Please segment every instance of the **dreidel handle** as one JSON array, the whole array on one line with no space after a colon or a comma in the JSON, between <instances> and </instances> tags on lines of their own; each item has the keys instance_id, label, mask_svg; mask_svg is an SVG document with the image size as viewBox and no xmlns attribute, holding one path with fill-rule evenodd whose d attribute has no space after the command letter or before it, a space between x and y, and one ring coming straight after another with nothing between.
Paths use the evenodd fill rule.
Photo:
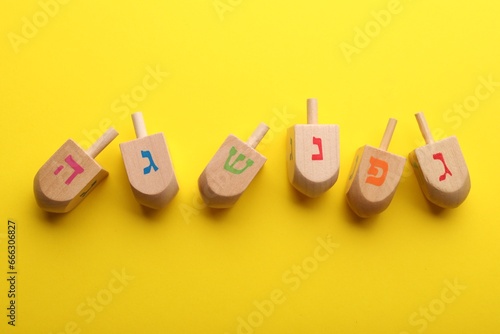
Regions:
<instances>
[{"instance_id":1,"label":"dreidel handle","mask_svg":"<svg viewBox=\"0 0 500 334\"><path fill-rule=\"evenodd\" d=\"M307 123L313 125L318 124L318 103L316 98L310 98L308 99L307 100Z\"/></svg>"},{"instance_id":2,"label":"dreidel handle","mask_svg":"<svg viewBox=\"0 0 500 334\"><path fill-rule=\"evenodd\" d=\"M142 112L136 112L131 115L133 122L134 128L136 135L137 138L143 138L147 136L147 132L145 124L143 117Z\"/></svg>"},{"instance_id":3,"label":"dreidel handle","mask_svg":"<svg viewBox=\"0 0 500 334\"><path fill-rule=\"evenodd\" d=\"M268 132L269 128L266 124L262 123L261 122L255 131L254 131L248 140L247 143L251 148L255 149L261 141L267 132Z\"/></svg>"},{"instance_id":4,"label":"dreidel handle","mask_svg":"<svg viewBox=\"0 0 500 334\"><path fill-rule=\"evenodd\" d=\"M387 125L379 148L384 151L387 151L388 148L397 123L397 120L393 118L390 118Z\"/></svg>"},{"instance_id":5,"label":"dreidel handle","mask_svg":"<svg viewBox=\"0 0 500 334\"><path fill-rule=\"evenodd\" d=\"M415 116L421 132L426 142L426 144L430 144L434 143L434 140L431 133L425 118L423 112L418 112L420 113L415 114Z\"/></svg>"},{"instance_id":6,"label":"dreidel handle","mask_svg":"<svg viewBox=\"0 0 500 334\"><path fill-rule=\"evenodd\" d=\"M118 132L112 127L110 127L107 131L92 144L92 146L87 149L86 153L93 159L114 139L118 136Z\"/></svg>"}]
</instances>

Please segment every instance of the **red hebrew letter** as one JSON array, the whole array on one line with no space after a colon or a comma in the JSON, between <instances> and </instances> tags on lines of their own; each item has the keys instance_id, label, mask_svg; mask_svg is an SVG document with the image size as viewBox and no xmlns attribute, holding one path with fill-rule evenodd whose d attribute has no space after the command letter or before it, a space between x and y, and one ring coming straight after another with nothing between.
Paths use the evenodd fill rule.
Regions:
<instances>
[{"instance_id":1,"label":"red hebrew letter","mask_svg":"<svg viewBox=\"0 0 500 334\"><path fill-rule=\"evenodd\" d=\"M447 166L442 153L441 152L433 155L434 160L438 160L441 161L444 167L444 174L440 175L439 180L439 181L443 181L446 179L446 175L449 174L451 176L453 175Z\"/></svg>"},{"instance_id":2,"label":"red hebrew letter","mask_svg":"<svg viewBox=\"0 0 500 334\"><path fill-rule=\"evenodd\" d=\"M319 153L318 154L314 154L312 155L312 159L313 161L318 160L323 160L322 142L322 140L321 138L317 138L313 136L313 145L317 145L319 149Z\"/></svg>"}]
</instances>

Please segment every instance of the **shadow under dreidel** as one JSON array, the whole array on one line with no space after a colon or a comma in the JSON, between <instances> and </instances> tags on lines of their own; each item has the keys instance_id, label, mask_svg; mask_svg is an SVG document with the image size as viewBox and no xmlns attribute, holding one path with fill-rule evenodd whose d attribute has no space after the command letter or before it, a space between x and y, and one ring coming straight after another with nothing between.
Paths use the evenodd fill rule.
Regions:
<instances>
[{"instance_id":1,"label":"shadow under dreidel","mask_svg":"<svg viewBox=\"0 0 500 334\"><path fill-rule=\"evenodd\" d=\"M142 215L143 216L148 219L148 221L155 223L159 223L163 221L162 219L158 219L164 214L170 210L172 209L173 203L175 201L171 201L168 203L163 207L161 209L157 209L145 206L138 203L134 201L135 202L134 204L139 206L141 211Z\"/></svg>"},{"instance_id":2,"label":"shadow under dreidel","mask_svg":"<svg viewBox=\"0 0 500 334\"><path fill-rule=\"evenodd\" d=\"M70 213L69 212L64 214L60 213L56 213L39 210L38 210L37 214L42 217L41 221L42 220L54 226L61 224L68 217ZM39 209L38 207L35 208Z\"/></svg>"},{"instance_id":3,"label":"shadow under dreidel","mask_svg":"<svg viewBox=\"0 0 500 334\"><path fill-rule=\"evenodd\" d=\"M361 228L368 228L374 225L379 217L379 215L374 215L367 217L364 218L357 215L351 208L348 203L347 199L344 197L343 201L343 205L341 206L343 211L343 217L346 217L350 224L354 225Z\"/></svg>"},{"instance_id":4,"label":"shadow under dreidel","mask_svg":"<svg viewBox=\"0 0 500 334\"><path fill-rule=\"evenodd\" d=\"M41 220L45 221L55 226L62 224L67 221L74 222L78 223L79 221L74 218L74 209L67 212L53 212L42 210L35 204L33 206L35 214L41 217ZM100 201L99 197L98 193L104 191L106 182L107 184L107 177L99 182L99 187L93 187L91 192L97 194L82 202L78 205L85 211L85 207L91 208L91 207L96 205L91 203L94 201ZM89 193L85 194L88 195Z\"/></svg>"},{"instance_id":5,"label":"shadow under dreidel","mask_svg":"<svg viewBox=\"0 0 500 334\"><path fill-rule=\"evenodd\" d=\"M72 214L72 210L66 213L59 213L46 211L40 208L35 201L33 201L29 208L33 213L35 217L39 220L45 222L50 225L55 226L62 224L64 220L68 218Z\"/></svg>"},{"instance_id":6,"label":"shadow under dreidel","mask_svg":"<svg viewBox=\"0 0 500 334\"><path fill-rule=\"evenodd\" d=\"M207 206L205 209L205 215L209 218L212 223L221 223L223 222L225 217L227 217L229 213L231 208L212 208Z\"/></svg>"},{"instance_id":7,"label":"shadow under dreidel","mask_svg":"<svg viewBox=\"0 0 500 334\"><path fill-rule=\"evenodd\" d=\"M318 198L313 198L306 195L296 189L287 179L288 189L291 199L292 200L294 205L299 205L305 208L312 209L315 205L320 199Z\"/></svg>"},{"instance_id":8,"label":"shadow under dreidel","mask_svg":"<svg viewBox=\"0 0 500 334\"><path fill-rule=\"evenodd\" d=\"M423 195L420 189L418 182L414 176L411 178L414 180L404 182L412 185L412 189L407 191L408 197L408 201L413 203L414 208L425 213L429 213L433 216L443 218L442 221L446 217L452 216L456 210L451 210L437 205L432 202Z\"/></svg>"},{"instance_id":9,"label":"shadow under dreidel","mask_svg":"<svg viewBox=\"0 0 500 334\"><path fill-rule=\"evenodd\" d=\"M420 211L426 212L430 211L432 215L437 216L441 216L446 214L446 212L450 211L435 204L430 201L422 194L420 186L415 174L411 166L409 161L407 161L407 165L408 165L411 171L411 175L405 176L405 182L402 182L399 187L401 188L400 195L402 197L406 197L406 201L407 201L413 205L415 209L422 210Z\"/></svg>"},{"instance_id":10,"label":"shadow under dreidel","mask_svg":"<svg viewBox=\"0 0 500 334\"><path fill-rule=\"evenodd\" d=\"M432 214L436 216L440 216L445 215L448 210L437 205L431 202L427 199L425 199L426 203L427 203L428 207Z\"/></svg>"},{"instance_id":11,"label":"shadow under dreidel","mask_svg":"<svg viewBox=\"0 0 500 334\"><path fill-rule=\"evenodd\" d=\"M426 198L421 195L420 191L417 192L415 191L411 194L418 194L420 198L418 200L418 207L416 204L416 208L425 213L429 213L433 217L440 218L439 221L446 221L451 220L445 218L455 214L455 210L450 210L439 206L433 203ZM412 201L417 201L413 196Z\"/></svg>"},{"instance_id":12,"label":"shadow under dreidel","mask_svg":"<svg viewBox=\"0 0 500 334\"><path fill-rule=\"evenodd\" d=\"M247 203L238 201L230 207L225 207L217 208L206 205L203 210L203 214L214 223L221 223L229 214L235 210L240 210L237 208L246 205L250 205ZM247 197L251 199L253 197L258 196L259 186L263 181L258 180L264 178L264 170L263 170L257 173L252 182L241 196L243 198ZM200 195L201 198L201 192Z\"/></svg>"}]
</instances>

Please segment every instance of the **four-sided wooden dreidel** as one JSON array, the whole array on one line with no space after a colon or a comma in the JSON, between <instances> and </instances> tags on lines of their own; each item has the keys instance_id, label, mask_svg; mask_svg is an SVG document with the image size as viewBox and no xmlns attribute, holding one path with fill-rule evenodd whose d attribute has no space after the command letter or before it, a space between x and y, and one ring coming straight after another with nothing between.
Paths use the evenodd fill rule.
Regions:
<instances>
[{"instance_id":1,"label":"four-sided wooden dreidel","mask_svg":"<svg viewBox=\"0 0 500 334\"><path fill-rule=\"evenodd\" d=\"M318 111L316 99L307 99L307 116L308 124L302 124L293 126L288 129L287 138L287 149L286 153L288 178L290 183L300 192L310 197L317 197L331 188L338 179L339 171L339 129L338 125L318 125Z\"/></svg>"},{"instance_id":2,"label":"four-sided wooden dreidel","mask_svg":"<svg viewBox=\"0 0 500 334\"><path fill-rule=\"evenodd\" d=\"M423 193L428 200L438 206L445 208L454 208L460 205L466 198L470 190L471 185L469 172L457 139L455 135L436 142L433 139L422 112L415 114L421 132L427 144L416 149L409 154L409 160L415 172L418 182Z\"/></svg>"},{"instance_id":3,"label":"four-sided wooden dreidel","mask_svg":"<svg viewBox=\"0 0 500 334\"><path fill-rule=\"evenodd\" d=\"M381 143L379 149L368 145L363 146L357 151L349 177L346 194L347 201L352 210L360 217L367 217L384 211L389 205L394 195L400 180L406 160L406 158L390 153L386 151L388 147L397 122L397 120L390 118Z\"/></svg>"},{"instance_id":4,"label":"four-sided wooden dreidel","mask_svg":"<svg viewBox=\"0 0 500 334\"><path fill-rule=\"evenodd\" d=\"M202 199L209 207L216 208L229 208L237 201L263 166L267 159L257 151L255 149L269 129L267 125L261 123L246 143L242 141L233 135L229 135L218 150L199 177L198 184Z\"/></svg>"},{"instance_id":5,"label":"four-sided wooden dreidel","mask_svg":"<svg viewBox=\"0 0 500 334\"><path fill-rule=\"evenodd\" d=\"M137 139L124 143L119 144L123 160L133 194L137 201L142 205L155 209L161 208L171 201L177 193L179 189L170 156L163 133L158 133L148 136L141 111L132 114L132 118Z\"/></svg>"},{"instance_id":6,"label":"four-sided wooden dreidel","mask_svg":"<svg viewBox=\"0 0 500 334\"><path fill-rule=\"evenodd\" d=\"M96 186L101 181L108 176L108 172L101 167L94 159L118 134L114 128L110 128L86 151L70 139L61 146L38 171L34 179L34 192L37 203L41 208L49 212L61 213L70 211L78 205Z\"/></svg>"}]
</instances>

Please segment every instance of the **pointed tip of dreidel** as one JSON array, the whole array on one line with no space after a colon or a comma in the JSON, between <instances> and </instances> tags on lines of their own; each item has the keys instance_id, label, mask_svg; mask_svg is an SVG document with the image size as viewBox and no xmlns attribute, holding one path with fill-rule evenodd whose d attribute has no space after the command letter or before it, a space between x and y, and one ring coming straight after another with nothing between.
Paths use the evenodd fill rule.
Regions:
<instances>
[{"instance_id":1,"label":"pointed tip of dreidel","mask_svg":"<svg viewBox=\"0 0 500 334\"><path fill-rule=\"evenodd\" d=\"M366 145L357 150L349 176L349 179L347 184L346 197L348 203L352 210L360 217L368 217L382 212L389 206L395 193L401 177L406 160L404 157L387 152L397 121L396 119L390 118L379 148Z\"/></svg>"},{"instance_id":2,"label":"pointed tip of dreidel","mask_svg":"<svg viewBox=\"0 0 500 334\"><path fill-rule=\"evenodd\" d=\"M200 176L198 182L199 190L202 198L206 205L213 208L228 208L233 206L246 189L263 166L267 159L257 151L255 149L270 128L266 124L261 123L250 137L246 143L242 141L233 135L229 135L209 162Z\"/></svg>"},{"instance_id":3,"label":"pointed tip of dreidel","mask_svg":"<svg viewBox=\"0 0 500 334\"><path fill-rule=\"evenodd\" d=\"M94 159L118 134L114 128L110 128L86 151L81 148L77 143L70 139L65 142L47 161L39 170L35 176L34 181L34 192L36 201L39 207L49 212L62 213L70 211L78 205L108 174Z\"/></svg>"},{"instance_id":4,"label":"pointed tip of dreidel","mask_svg":"<svg viewBox=\"0 0 500 334\"><path fill-rule=\"evenodd\" d=\"M147 134L145 123L141 112L132 113L132 118L137 139L120 144L120 149L130 185L135 198L141 205L155 209L159 209L163 207L173 199L178 192L179 188L166 142L163 133L158 133L151 135Z\"/></svg>"},{"instance_id":5,"label":"pointed tip of dreidel","mask_svg":"<svg viewBox=\"0 0 500 334\"><path fill-rule=\"evenodd\" d=\"M417 148L409 154L409 160L413 168L420 187L424 195L431 203L444 208L454 208L459 206L467 197L471 187L470 176L465 160L456 137L452 136L436 142L434 140L423 113L419 112L415 116L421 132L426 142L424 146Z\"/></svg>"},{"instance_id":6,"label":"pointed tip of dreidel","mask_svg":"<svg viewBox=\"0 0 500 334\"><path fill-rule=\"evenodd\" d=\"M289 128L287 134L287 149L286 154L288 179L292 186L300 192L309 197L318 197L332 187L338 179L339 171L339 125L327 124L322 125L318 124L318 103L316 98L311 98L307 100L307 120L308 124L298 124Z\"/></svg>"}]
</instances>

